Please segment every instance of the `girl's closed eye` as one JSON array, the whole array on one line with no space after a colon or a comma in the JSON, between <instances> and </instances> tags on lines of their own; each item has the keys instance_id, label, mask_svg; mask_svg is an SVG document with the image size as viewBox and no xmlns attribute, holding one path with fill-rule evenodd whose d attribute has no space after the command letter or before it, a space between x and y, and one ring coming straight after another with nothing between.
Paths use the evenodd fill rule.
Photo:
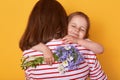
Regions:
<instances>
[{"instance_id":1,"label":"girl's closed eye","mask_svg":"<svg viewBox=\"0 0 120 80\"><path fill-rule=\"evenodd\" d=\"M84 29L79 29L82 31L87 31Z\"/></svg>"},{"instance_id":2,"label":"girl's closed eye","mask_svg":"<svg viewBox=\"0 0 120 80\"><path fill-rule=\"evenodd\" d=\"M75 28L77 26L74 25L70 25Z\"/></svg>"},{"instance_id":3,"label":"girl's closed eye","mask_svg":"<svg viewBox=\"0 0 120 80\"><path fill-rule=\"evenodd\" d=\"M83 27L81 27L80 29L81 31L85 31L87 30Z\"/></svg>"}]
</instances>

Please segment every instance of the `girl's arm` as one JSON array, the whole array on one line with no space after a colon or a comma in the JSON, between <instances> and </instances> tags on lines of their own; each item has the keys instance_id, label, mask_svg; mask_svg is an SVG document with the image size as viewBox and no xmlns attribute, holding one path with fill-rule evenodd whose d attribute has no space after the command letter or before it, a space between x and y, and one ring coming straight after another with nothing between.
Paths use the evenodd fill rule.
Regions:
<instances>
[{"instance_id":1,"label":"girl's arm","mask_svg":"<svg viewBox=\"0 0 120 80\"><path fill-rule=\"evenodd\" d=\"M104 51L104 49L102 45L96 42L90 40L84 39L78 39L77 43L80 45L81 45L86 48L89 49L95 53L103 53Z\"/></svg>"},{"instance_id":2,"label":"girl's arm","mask_svg":"<svg viewBox=\"0 0 120 80\"><path fill-rule=\"evenodd\" d=\"M75 43L80 45L88 49L89 49L95 53L103 53L104 49L103 50L103 46L96 42L86 39L82 39L78 38L68 35L64 37L63 40L65 43Z\"/></svg>"},{"instance_id":3,"label":"girl's arm","mask_svg":"<svg viewBox=\"0 0 120 80\"><path fill-rule=\"evenodd\" d=\"M43 53L44 55L44 61L47 63L45 64L52 65L53 61L54 63L54 58L52 53L50 49L44 44L42 43L40 43L36 45L31 48L31 49L39 51Z\"/></svg>"}]
</instances>

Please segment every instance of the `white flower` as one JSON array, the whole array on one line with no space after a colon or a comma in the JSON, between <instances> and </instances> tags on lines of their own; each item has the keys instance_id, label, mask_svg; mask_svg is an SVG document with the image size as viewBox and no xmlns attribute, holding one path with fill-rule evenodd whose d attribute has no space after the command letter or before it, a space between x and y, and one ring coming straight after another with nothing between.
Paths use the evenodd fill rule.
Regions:
<instances>
[{"instance_id":1,"label":"white flower","mask_svg":"<svg viewBox=\"0 0 120 80\"><path fill-rule=\"evenodd\" d=\"M70 50L71 48L71 46L67 45L63 47L67 50Z\"/></svg>"},{"instance_id":2,"label":"white flower","mask_svg":"<svg viewBox=\"0 0 120 80\"><path fill-rule=\"evenodd\" d=\"M69 62L73 60L74 58L71 56L70 55L67 59Z\"/></svg>"},{"instance_id":3,"label":"white flower","mask_svg":"<svg viewBox=\"0 0 120 80\"><path fill-rule=\"evenodd\" d=\"M68 58L72 61L74 58L71 56Z\"/></svg>"},{"instance_id":4,"label":"white flower","mask_svg":"<svg viewBox=\"0 0 120 80\"><path fill-rule=\"evenodd\" d=\"M59 64L58 69L59 73L61 74L65 73L65 70L63 65L61 64Z\"/></svg>"},{"instance_id":5,"label":"white flower","mask_svg":"<svg viewBox=\"0 0 120 80\"><path fill-rule=\"evenodd\" d=\"M68 61L66 60L62 62L62 64L64 67L68 66Z\"/></svg>"}]
</instances>

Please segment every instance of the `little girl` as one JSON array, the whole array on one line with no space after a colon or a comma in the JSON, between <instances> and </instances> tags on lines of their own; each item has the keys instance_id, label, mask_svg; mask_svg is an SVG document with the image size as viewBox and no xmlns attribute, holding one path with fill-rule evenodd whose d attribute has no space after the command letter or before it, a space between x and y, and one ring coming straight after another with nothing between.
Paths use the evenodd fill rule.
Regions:
<instances>
[{"instance_id":1,"label":"little girl","mask_svg":"<svg viewBox=\"0 0 120 80\"><path fill-rule=\"evenodd\" d=\"M81 45L80 51L84 53L83 55L85 59L85 60L88 64L90 71L90 75L89 75L91 80L107 80L107 76L104 73L104 71L102 71L99 61L98 61L95 53L102 53L103 51L103 47L99 44L94 42L89 39L88 38L88 33L90 25L89 17L85 14L82 12L77 12L70 14L68 18L68 35L66 36L62 39L64 42L65 43L69 43L67 44L72 43L79 44L80 47ZM46 63L51 65L52 63L53 61L54 63L54 59L51 52L47 46L41 43L37 45L31 48L35 50L42 51L44 54L44 56Z\"/></svg>"},{"instance_id":2,"label":"little girl","mask_svg":"<svg viewBox=\"0 0 120 80\"><path fill-rule=\"evenodd\" d=\"M88 33L90 25L89 17L85 14L82 12L74 12L76 13L72 13L68 18L68 23L69 21L68 26L68 33L69 35L63 38L64 41L68 43L75 43L79 44L79 45L84 47L86 50L82 49L84 50L81 49L81 52L85 53L83 55L90 68L90 79L93 80L107 80L107 76L105 75L103 69L102 71L101 66L98 60L97 59L96 55L95 54L95 50L91 49L93 48L96 49L96 51L100 52L99 49L103 49L102 50L104 49L98 47L100 47L96 42L96 44L90 40L88 38ZM94 52L87 52L87 49L90 49L92 51ZM96 48L94 47L99 46ZM79 39L78 37L79 35ZM92 48L90 48L91 46Z\"/></svg>"}]
</instances>

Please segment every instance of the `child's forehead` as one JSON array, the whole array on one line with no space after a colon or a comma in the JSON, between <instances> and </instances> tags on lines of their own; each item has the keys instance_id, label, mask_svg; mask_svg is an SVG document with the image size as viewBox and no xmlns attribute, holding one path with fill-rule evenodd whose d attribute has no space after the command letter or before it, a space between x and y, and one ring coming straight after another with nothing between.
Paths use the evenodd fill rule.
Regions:
<instances>
[{"instance_id":1,"label":"child's forehead","mask_svg":"<svg viewBox=\"0 0 120 80\"><path fill-rule=\"evenodd\" d=\"M79 19L83 18L86 19L81 15L75 15L70 19L77 18L81 18Z\"/></svg>"},{"instance_id":2,"label":"child's forehead","mask_svg":"<svg viewBox=\"0 0 120 80\"><path fill-rule=\"evenodd\" d=\"M73 17L72 17L70 21L69 22L69 23L73 23L74 25L74 23L83 24L87 24L87 21L84 17L77 15Z\"/></svg>"}]
</instances>

